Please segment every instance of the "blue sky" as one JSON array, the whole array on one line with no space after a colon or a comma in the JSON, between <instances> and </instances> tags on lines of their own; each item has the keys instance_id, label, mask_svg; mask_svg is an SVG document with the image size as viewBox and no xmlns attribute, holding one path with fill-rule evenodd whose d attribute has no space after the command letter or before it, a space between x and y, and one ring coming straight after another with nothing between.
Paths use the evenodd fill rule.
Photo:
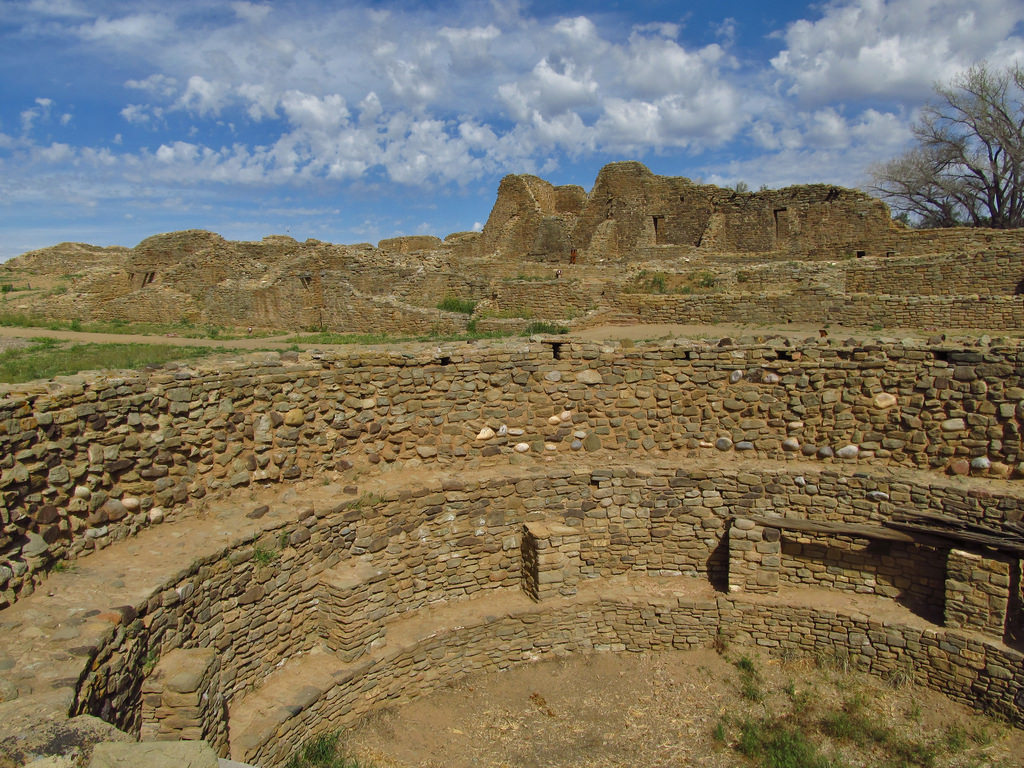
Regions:
<instances>
[{"instance_id":1,"label":"blue sky","mask_svg":"<svg viewBox=\"0 0 1024 768\"><path fill-rule=\"evenodd\" d=\"M722 184L744 181L754 188L818 181L861 186L871 163L899 154L910 139L908 127L936 81L945 81L983 57L998 66L1024 60L1024 2L1013 0L834 0L824 3L628 0L604 3L514 0L441 3L212 0L117 2L105 0L0 0L0 259L65 240L131 246L150 234L188 228L210 229L232 239L258 239L270 233L352 244L402 234L446 234L480 227L487 218L500 177L508 173L536 173L553 182L590 186L602 164L636 158L658 173Z\"/></svg>"}]
</instances>

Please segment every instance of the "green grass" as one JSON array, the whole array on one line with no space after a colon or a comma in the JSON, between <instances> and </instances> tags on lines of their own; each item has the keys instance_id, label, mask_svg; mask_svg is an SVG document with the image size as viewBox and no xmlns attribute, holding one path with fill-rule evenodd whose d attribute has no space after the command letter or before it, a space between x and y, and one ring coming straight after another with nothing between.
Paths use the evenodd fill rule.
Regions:
<instances>
[{"instance_id":1,"label":"green grass","mask_svg":"<svg viewBox=\"0 0 1024 768\"><path fill-rule=\"evenodd\" d=\"M476 321L472 320L468 323L466 332L454 334L444 334L436 333L417 335L392 335L381 333L374 334L360 333L347 334L332 332L322 332L291 337L285 340L289 343L309 345L391 344L410 342L440 342L506 338L518 335L527 336L539 333L563 334L568 332L567 328L549 323L539 322L532 323L520 333L502 330L488 331L478 331Z\"/></svg>"},{"instance_id":2,"label":"green grass","mask_svg":"<svg viewBox=\"0 0 1024 768\"><path fill-rule=\"evenodd\" d=\"M754 663L749 657L744 656L735 662L735 665L740 674L740 692L744 699L754 702L761 702L764 698L764 693L761 687L761 680Z\"/></svg>"},{"instance_id":3,"label":"green grass","mask_svg":"<svg viewBox=\"0 0 1024 768\"><path fill-rule=\"evenodd\" d=\"M526 336L538 334L564 334L568 333L569 328L548 322L536 321L527 326L523 333Z\"/></svg>"},{"instance_id":4,"label":"green grass","mask_svg":"<svg viewBox=\"0 0 1024 768\"><path fill-rule=\"evenodd\" d=\"M756 759L762 768L840 768L843 764L834 759L822 755L818 749L798 727L767 719L747 718L741 722L739 738L735 749L750 758Z\"/></svg>"},{"instance_id":5,"label":"green grass","mask_svg":"<svg viewBox=\"0 0 1024 768\"><path fill-rule=\"evenodd\" d=\"M277 561L281 554L275 549L261 545L256 545L253 552L253 559L257 565L268 566Z\"/></svg>"},{"instance_id":6,"label":"green grass","mask_svg":"<svg viewBox=\"0 0 1024 768\"><path fill-rule=\"evenodd\" d=\"M0 383L18 383L62 375L70 375L85 370L104 370L137 369L150 365L160 365L170 361L202 357L220 351L212 348L165 345L104 343L69 344L53 339L34 339L31 347L8 350L0 354Z\"/></svg>"},{"instance_id":7,"label":"green grass","mask_svg":"<svg viewBox=\"0 0 1024 768\"><path fill-rule=\"evenodd\" d=\"M437 308L441 310L466 314L472 314L476 306L476 301L469 299L462 299L452 296L446 296L442 301L437 304Z\"/></svg>"},{"instance_id":8,"label":"green grass","mask_svg":"<svg viewBox=\"0 0 1024 768\"><path fill-rule=\"evenodd\" d=\"M346 755L342 747L339 733L334 733L309 738L294 752L285 765L285 768L371 768L368 764L360 762L354 758Z\"/></svg>"},{"instance_id":9,"label":"green grass","mask_svg":"<svg viewBox=\"0 0 1024 768\"><path fill-rule=\"evenodd\" d=\"M880 708L876 701L878 693L861 687L847 673L825 684L845 693L840 703L828 703L830 697L819 695L814 683L788 681L777 691L771 690L751 659L744 656L733 662L740 676L739 694L745 701L736 708L740 711L725 711L712 726L712 739L747 757L756 768L846 768L850 763L878 768L933 768L939 765L950 765L949 756L959 755L955 764L967 766L989 764L972 762L977 756L977 748L993 743L993 722L952 724L940 729L923 732L917 717L905 713L902 721ZM834 666L827 665L828 676L833 677Z\"/></svg>"},{"instance_id":10,"label":"green grass","mask_svg":"<svg viewBox=\"0 0 1024 768\"><path fill-rule=\"evenodd\" d=\"M173 335L188 338L210 338L231 339L248 337L248 332L230 331L220 326L208 325L200 326L188 321L172 323L128 322L116 320L112 321L89 321L53 319L19 312L0 312L0 326L10 327L43 328L50 330L64 330L123 335ZM260 331L252 334L253 338L274 335L275 331Z\"/></svg>"}]
</instances>

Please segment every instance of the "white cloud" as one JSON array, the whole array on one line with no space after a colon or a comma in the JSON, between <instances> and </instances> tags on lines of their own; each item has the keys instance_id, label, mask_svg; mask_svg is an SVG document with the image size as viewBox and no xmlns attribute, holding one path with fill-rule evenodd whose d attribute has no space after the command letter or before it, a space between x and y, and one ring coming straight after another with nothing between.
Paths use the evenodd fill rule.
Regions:
<instances>
[{"instance_id":1,"label":"white cloud","mask_svg":"<svg viewBox=\"0 0 1024 768\"><path fill-rule=\"evenodd\" d=\"M272 9L269 5L258 4L250 2L239 1L231 3L231 8L238 17L243 20L253 24L258 24L265 20L265 19Z\"/></svg>"},{"instance_id":2,"label":"white cloud","mask_svg":"<svg viewBox=\"0 0 1024 768\"><path fill-rule=\"evenodd\" d=\"M77 31L82 38L93 41L107 41L118 44L152 41L163 37L174 27L169 17L158 14L134 14L115 19L101 17L90 23L81 25Z\"/></svg>"},{"instance_id":3,"label":"white cloud","mask_svg":"<svg viewBox=\"0 0 1024 768\"><path fill-rule=\"evenodd\" d=\"M949 80L955 73L985 57L998 64L1024 56L1024 42L1020 37L1006 34L1024 20L1024 5L1017 0L976 0L969 4L956 0L834 0L825 6L820 20L800 20L791 24L784 33L786 48L770 61L789 93L807 102L822 103L837 99L871 96L902 98L927 96L933 82Z\"/></svg>"},{"instance_id":4,"label":"white cloud","mask_svg":"<svg viewBox=\"0 0 1024 768\"><path fill-rule=\"evenodd\" d=\"M121 117L129 123L142 124L149 122L151 118L148 107L144 105L130 104L122 108L119 113Z\"/></svg>"},{"instance_id":5,"label":"white cloud","mask_svg":"<svg viewBox=\"0 0 1024 768\"><path fill-rule=\"evenodd\" d=\"M38 96L35 100L35 106L22 111L20 115L23 132L28 133L33 129L34 125L37 121L44 122L49 120L54 103L52 99Z\"/></svg>"},{"instance_id":6,"label":"white cloud","mask_svg":"<svg viewBox=\"0 0 1024 768\"><path fill-rule=\"evenodd\" d=\"M174 97L178 90L177 78L165 74L155 73L142 80L129 79L125 83L125 87L133 89L148 91L156 95L166 98Z\"/></svg>"},{"instance_id":7,"label":"white cloud","mask_svg":"<svg viewBox=\"0 0 1024 768\"><path fill-rule=\"evenodd\" d=\"M210 81L199 75L194 75L188 79L187 86L177 102L180 106L201 116L212 115L218 115L228 102L231 90L230 86L222 81Z\"/></svg>"},{"instance_id":8,"label":"white cloud","mask_svg":"<svg viewBox=\"0 0 1024 768\"><path fill-rule=\"evenodd\" d=\"M339 94L330 94L322 98L298 91L289 91L281 98L281 108L293 126L313 131L327 131L336 130L347 123L349 115L344 99Z\"/></svg>"}]
</instances>

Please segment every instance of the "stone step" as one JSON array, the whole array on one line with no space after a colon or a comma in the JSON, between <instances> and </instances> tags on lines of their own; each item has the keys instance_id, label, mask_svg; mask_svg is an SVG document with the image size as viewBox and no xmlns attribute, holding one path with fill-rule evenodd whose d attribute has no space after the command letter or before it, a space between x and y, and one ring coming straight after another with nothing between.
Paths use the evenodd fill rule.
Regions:
<instances>
[{"instance_id":1,"label":"stone step","mask_svg":"<svg viewBox=\"0 0 1024 768\"><path fill-rule=\"evenodd\" d=\"M490 591L487 595L474 599L431 605L387 622L384 640L374 644L360 657L351 661L323 646L288 660L265 679L262 685L236 698L229 706L230 755L234 760L251 761L261 747L275 738L283 725L309 707L334 686L362 676L369 667L395 657L436 634L492 621L494 617L541 610L516 587Z\"/></svg>"}]
</instances>

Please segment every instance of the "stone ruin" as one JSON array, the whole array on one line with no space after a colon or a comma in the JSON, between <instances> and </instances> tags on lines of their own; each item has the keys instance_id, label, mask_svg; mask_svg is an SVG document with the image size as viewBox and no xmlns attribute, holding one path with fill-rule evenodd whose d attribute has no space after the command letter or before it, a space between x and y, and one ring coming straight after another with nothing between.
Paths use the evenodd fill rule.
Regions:
<instances>
[{"instance_id":1,"label":"stone ruin","mask_svg":"<svg viewBox=\"0 0 1024 768\"><path fill-rule=\"evenodd\" d=\"M877 675L901 675L1020 724L1024 695L1021 559L1024 549L1021 422L1024 418L1024 348L1018 342L977 347L886 342L850 346L818 341L677 342L623 347L551 337L519 342L279 356L218 368L193 367L25 388L0 402L4 509L0 654L0 765L17 764L55 742L32 736L65 719L99 718L137 739L204 740L222 755L264 766L279 766L305 737L340 728L377 707L406 702L457 676L565 653L699 648L722 640L788 654L828 654Z\"/></svg>"},{"instance_id":2,"label":"stone ruin","mask_svg":"<svg viewBox=\"0 0 1024 768\"><path fill-rule=\"evenodd\" d=\"M100 738L206 742L222 757L276 767L308 736L337 730L379 707L399 705L468 673L499 670L556 654L698 648L725 641L778 654L831 655L874 675L897 675L1024 725L1024 436L1024 343L1003 338L853 341L748 337L624 345L590 342L569 334L504 342L262 355L233 364L90 376L8 388L0 404L0 768L56 752L88 728ZM558 263L567 241L579 250L579 290L605 290L607 304L590 318L745 317L748 311L842 313L854 325L887 311L918 326L953 318L952 326L1021 329L1019 232L909 232L892 227L881 205L852 192L820 187L743 195L654 176L635 163L603 170L593 192L553 187L533 177L509 177L483 234L345 247L269 238L258 244L228 244L210 233L181 233L146 240L124 257L130 290L111 284L109 301L142 306L160 291L270 306L280 285L330 293L334 274L347 273L352 296L371 297L376 276L406 274L414 284L501 291L498 302L551 300L549 283L484 276L483 264L515 271ZM716 263L716 277L736 284L788 285L788 290L646 293L631 258L676 280ZM811 231L831 207L851 218L841 229ZM527 248L515 264L493 255L514 241ZM673 204L681 196L698 212L676 219ZM460 278L450 268L456 253L470 266ZM389 295L394 317L414 305Z\"/></svg>"},{"instance_id":3,"label":"stone ruin","mask_svg":"<svg viewBox=\"0 0 1024 768\"><path fill-rule=\"evenodd\" d=\"M606 165L589 193L577 186L554 186L532 175L507 176L501 183L492 211L481 233L391 238L378 244L338 245L273 235L258 242L230 242L211 232L189 231L152 236L131 249L98 249L73 243L23 255L0 267L0 283L23 284L43 276L58 289L10 294L8 309L64 319L180 323L212 326L307 329L365 333L418 334L462 332L472 322L477 330L521 330L536 320L580 328L612 322L773 322L789 320L823 324L1003 328L1020 326L1024 318L1019 290L1024 280L1019 258L1024 238L1019 230L962 229L915 231L894 224L884 203L857 191L822 184L745 193L654 174L636 161ZM477 302L472 315L437 309L446 296Z\"/></svg>"}]
</instances>

